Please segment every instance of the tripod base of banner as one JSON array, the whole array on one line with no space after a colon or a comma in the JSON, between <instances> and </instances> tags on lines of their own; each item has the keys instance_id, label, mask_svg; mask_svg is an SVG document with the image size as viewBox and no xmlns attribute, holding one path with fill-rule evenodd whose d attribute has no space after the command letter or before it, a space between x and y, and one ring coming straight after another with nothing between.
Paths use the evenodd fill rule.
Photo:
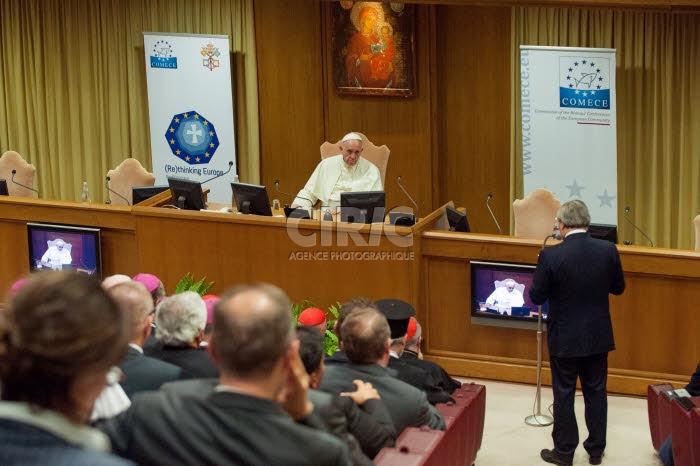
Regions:
<instances>
[{"instance_id":1,"label":"tripod base of banner","mask_svg":"<svg viewBox=\"0 0 700 466\"><path fill-rule=\"evenodd\" d=\"M542 427L551 425L553 423L553 419L551 416L543 414L536 414L525 417L525 423L531 426L540 426Z\"/></svg>"}]
</instances>

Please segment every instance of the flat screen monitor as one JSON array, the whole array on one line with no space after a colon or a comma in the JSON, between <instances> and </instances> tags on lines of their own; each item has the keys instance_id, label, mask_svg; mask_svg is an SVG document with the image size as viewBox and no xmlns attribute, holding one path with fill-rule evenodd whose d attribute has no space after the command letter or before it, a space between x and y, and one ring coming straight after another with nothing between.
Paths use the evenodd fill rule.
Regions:
<instances>
[{"instance_id":1,"label":"flat screen monitor","mask_svg":"<svg viewBox=\"0 0 700 466\"><path fill-rule=\"evenodd\" d=\"M590 224L588 228L588 232L592 237L600 239L607 240L615 244L617 244L618 239L617 234L617 229L616 225L600 224Z\"/></svg>"},{"instance_id":2,"label":"flat screen monitor","mask_svg":"<svg viewBox=\"0 0 700 466\"><path fill-rule=\"evenodd\" d=\"M453 207L448 205L446 209L447 218L449 223L450 231L463 232L470 232L470 229L466 214L467 213L461 212Z\"/></svg>"},{"instance_id":3,"label":"flat screen monitor","mask_svg":"<svg viewBox=\"0 0 700 466\"><path fill-rule=\"evenodd\" d=\"M3 195L8 196L9 194L7 183L5 179L0 179L0 195Z\"/></svg>"},{"instance_id":4,"label":"flat screen monitor","mask_svg":"<svg viewBox=\"0 0 700 466\"><path fill-rule=\"evenodd\" d=\"M472 322L493 325L535 328L528 325L517 325L521 323L536 323L538 308L529 298L529 290L532 285L536 266L529 264L494 262L470 261L471 277L471 310ZM542 320L546 322L548 310L548 301L542 307ZM511 291L507 285L509 281L513 286Z\"/></svg>"},{"instance_id":5,"label":"flat screen monitor","mask_svg":"<svg viewBox=\"0 0 700 466\"><path fill-rule=\"evenodd\" d=\"M163 192L169 190L171 186L136 186L132 188L132 205L135 205Z\"/></svg>"},{"instance_id":6,"label":"flat screen monitor","mask_svg":"<svg viewBox=\"0 0 700 466\"><path fill-rule=\"evenodd\" d=\"M101 240L100 229L87 227L37 223L27 223L29 262L30 270L49 269L65 271L74 271L91 275L102 280L101 251Z\"/></svg>"},{"instance_id":7,"label":"flat screen monitor","mask_svg":"<svg viewBox=\"0 0 700 466\"><path fill-rule=\"evenodd\" d=\"M199 210L206 209L201 183L197 181L193 181L182 178L168 177L168 182L174 205L183 210Z\"/></svg>"},{"instance_id":8,"label":"flat screen monitor","mask_svg":"<svg viewBox=\"0 0 700 466\"><path fill-rule=\"evenodd\" d=\"M265 186L232 182L231 186L237 209L239 213L266 216L272 216L272 212L267 192Z\"/></svg>"},{"instance_id":9,"label":"flat screen monitor","mask_svg":"<svg viewBox=\"0 0 700 466\"><path fill-rule=\"evenodd\" d=\"M340 196L341 221L351 223L364 223L383 222L385 214L385 191L362 191L360 192L343 192Z\"/></svg>"}]
</instances>

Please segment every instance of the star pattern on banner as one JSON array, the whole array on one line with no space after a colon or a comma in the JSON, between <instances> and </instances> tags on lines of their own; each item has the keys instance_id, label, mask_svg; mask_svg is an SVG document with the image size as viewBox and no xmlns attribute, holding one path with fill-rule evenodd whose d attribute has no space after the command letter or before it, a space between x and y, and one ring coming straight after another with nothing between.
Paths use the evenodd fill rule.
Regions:
<instances>
[{"instance_id":1,"label":"star pattern on banner","mask_svg":"<svg viewBox=\"0 0 700 466\"><path fill-rule=\"evenodd\" d=\"M577 180L574 179L573 183L570 185L566 185L566 187L570 192L569 197L572 198L577 197L575 198L580 198L581 196L581 191L586 188L584 186L580 186L577 184Z\"/></svg>"},{"instance_id":2,"label":"star pattern on banner","mask_svg":"<svg viewBox=\"0 0 700 466\"><path fill-rule=\"evenodd\" d=\"M600 207L602 207L605 205L612 208L612 202L615 198L615 196L610 196L607 191L607 187L602 195L597 195L601 203L600 202Z\"/></svg>"}]
</instances>

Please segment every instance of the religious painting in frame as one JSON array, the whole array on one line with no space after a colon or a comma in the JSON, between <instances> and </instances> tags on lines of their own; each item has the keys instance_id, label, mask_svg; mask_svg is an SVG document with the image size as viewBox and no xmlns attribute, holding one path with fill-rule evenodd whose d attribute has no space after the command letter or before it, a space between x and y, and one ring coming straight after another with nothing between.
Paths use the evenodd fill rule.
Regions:
<instances>
[{"instance_id":1,"label":"religious painting in frame","mask_svg":"<svg viewBox=\"0 0 700 466\"><path fill-rule=\"evenodd\" d=\"M415 51L414 46L415 24L415 6L397 2L338 1L331 5L331 34L334 87L339 94L392 96L408 97L415 95Z\"/></svg>"}]
</instances>

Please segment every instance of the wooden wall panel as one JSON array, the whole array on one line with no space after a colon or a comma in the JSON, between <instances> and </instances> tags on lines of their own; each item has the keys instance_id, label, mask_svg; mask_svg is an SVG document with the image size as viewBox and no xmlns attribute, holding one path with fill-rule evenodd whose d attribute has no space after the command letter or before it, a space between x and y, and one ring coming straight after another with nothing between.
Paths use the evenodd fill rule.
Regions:
<instances>
[{"instance_id":1,"label":"wooden wall panel","mask_svg":"<svg viewBox=\"0 0 700 466\"><path fill-rule=\"evenodd\" d=\"M509 191L510 169L510 8L498 7L445 6L437 8L437 63L438 111L439 171L440 197L437 204L452 200L466 208L472 232L499 233L485 205L487 194L494 194L491 206L504 231L508 231L510 215L510 195Z\"/></svg>"},{"instance_id":2,"label":"wooden wall panel","mask_svg":"<svg viewBox=\"0 0 700 466\"><path fill-rule=\"evenodd\" d=\"M325 141L323 111L323 91L321 13L319 1L297 2L284 2L277 0L255 0L254 5L258 69L261 154L261 183L267 187L271 199L276 197L274 185L275 178L280 180L280 189L295 194L305 183L320 159L319 146ZM288 196L278 195L283 204L293 201Z\"/></svg>"},{"instance_id":3,"label":"wooden wall panel","mask_svg":"<svg viewBox=\"0 0 700 466\"><path fill-rule=\"evenodd\" d=\"M416 10L416 31L415 38L416 94L412 97L356 96L338 95L333 88L332 77L330 47L326 49L326 132L331 140L336 140L349 131L354 130L362 132L377 145L386 144L391 151L385 182L388 208L400 205L411 206L410 201L397 185L397 176L402 175L402 184L419 205L419 215L426 215L435 207L432 198L432 184L435 180L431 167L431 146L430 89L433 84L428 53L432 39L429 30L430 6L418 6ZM327 43L331 42L328 34Z\"/></svg>"}]
</instances>

